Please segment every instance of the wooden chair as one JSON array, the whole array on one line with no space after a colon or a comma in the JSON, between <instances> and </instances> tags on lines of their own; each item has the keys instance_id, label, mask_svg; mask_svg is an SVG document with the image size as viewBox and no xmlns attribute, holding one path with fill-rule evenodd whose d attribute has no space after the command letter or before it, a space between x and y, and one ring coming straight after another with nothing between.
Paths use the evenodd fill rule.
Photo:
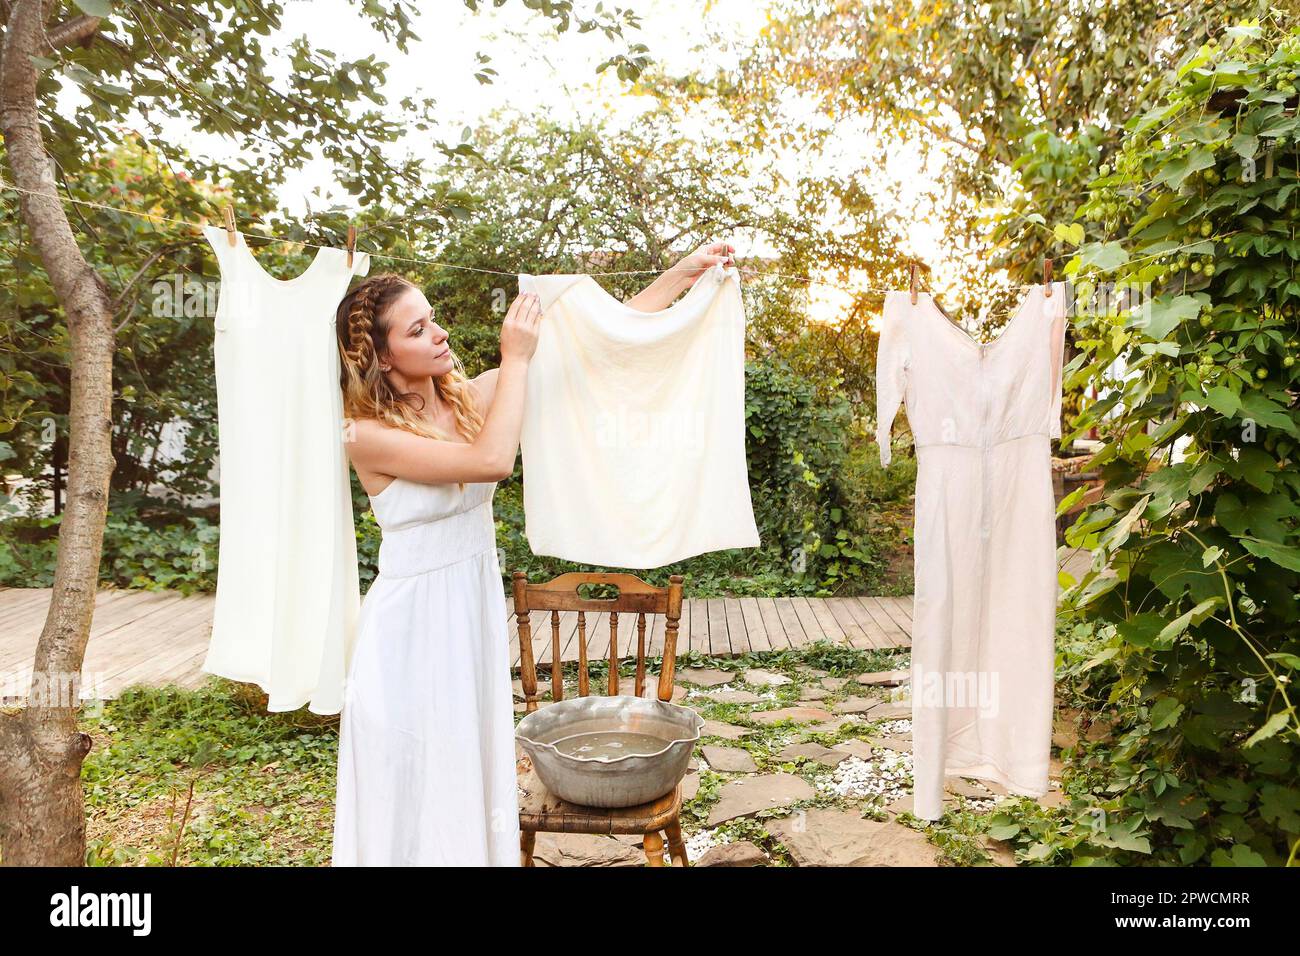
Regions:
<instances>
[{"instance_id":1,"label":"wooden chair","mask_svg":"<svg viewBox=\"0 0 1300 956\"><path fill-rule=\"evenodd\" d=\"M551 639L550 676L552 701L563 700L564 692L560 620L562 612L577 612L578 666L578 695L589 696L587 612L607 612L609 621L609 675L606 689L609 695L620 694L618 639L618 614L636 614L637 656L635 675L621 692L643 696L646 683L646 615L664 614L662 663L657 681L657 697L670 702L673 691L676 650L682 602L682 575L673 575L667 588L655 587L628 573L567 573L543 584L530 584L524 571L513 573L514 611L517 617L521 667L521 681L528 713L537 710L540 699L530 623L530 611L550 611ZM586 807L568 803L548 792L531 766L519 777L522 864L532 867L536 833L640 834L649 866L663 866L664 834L672 857L683 866L689 865L680 829L681 783L667 795L637 807L615 809ZM602 599L582 597L578 588L590 584L616 585L618 597Z\"/></svg>"}]
</instances>

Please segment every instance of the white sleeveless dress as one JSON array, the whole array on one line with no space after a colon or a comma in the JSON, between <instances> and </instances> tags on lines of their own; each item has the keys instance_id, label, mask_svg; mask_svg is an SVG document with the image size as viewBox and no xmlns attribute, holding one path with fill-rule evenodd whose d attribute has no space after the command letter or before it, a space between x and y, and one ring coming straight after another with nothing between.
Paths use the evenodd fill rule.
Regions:
<instances>
[{"instance_id":1,"label":"white sleeveless dress","mask_svg":"<svg viewBox=\"0 0 1300 956\"><path fill-rule=\"evenodd\" d=\"M222 285L213 328L220 445L220 533L218 575L211 637L202 670L237 681L257 683L268 694L268 712L294 711L305 705L316 714L339 714L360 601L348 462L342 439L344 427L334 315L352 277L367 273L370 256L358 251L350 267L344 249L319 248L310 266L295 278L279 280L266 273L239 233L232 248L224 228L209 226L203 229L219 264Z\"/></svg>"},{"instance_id":2,"label":"white sleeveless dress","mask_svg":"<svg viewBox=\"0 0 1300 956\"><path fill-rule=\"evenodd\" d=\"M903 402L915 441L917 468L914 523L915 597L911 667L914 815L931 821L941 817L945 774L990 780L1017 794L1037 796L1047 792L1053 709L1055 612L1058 588L1050 438L1060 437L1061 382L1067 286L1057 281L1048 297L1040 284L1028 292L997 340L980 344L948 320L924 292L913 305L908 292L889 292L885 299L877 360L877 438L882 464L890 463L890 425Z\"/></svg>"},{"instance_id":3,"label":"white sleeveless dress","mask_svg":"<svg viewBox=\"0 0 1300 956\"><path fill-rule=\"evenodd\" d=\"M402 865L518 866L520 857L512 695L505 600L496 545L492 505L495 483L432 485L397 479L370 500L382 533L378 573L362 604L341 719L333 853L334 866Z\"/></svg>"}]
</instances>

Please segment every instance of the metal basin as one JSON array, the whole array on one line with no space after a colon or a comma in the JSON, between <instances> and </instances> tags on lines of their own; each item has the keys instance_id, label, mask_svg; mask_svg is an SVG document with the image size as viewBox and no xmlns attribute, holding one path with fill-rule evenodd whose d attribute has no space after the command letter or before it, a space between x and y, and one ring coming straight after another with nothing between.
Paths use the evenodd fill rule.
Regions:
<instances>
[{"instance_id":1,"label":"metal basin","mask_svg":"<svg viewBox=\"0 0 1300 956\"><path fill-rule=\"evenodd\" d=\"M543 784L561 799L584 806L615 808L634 806L654 800L673 790L684 774L704 722L694 710L671 703L631 696L593 696L572 698L547 705L520 720L515 737L529 755ZM581 734L611 733L645 734L662 740L663 747L652 753L617 756L585 757L563 753L554 744Z\"/></svg>"}]
</instances>

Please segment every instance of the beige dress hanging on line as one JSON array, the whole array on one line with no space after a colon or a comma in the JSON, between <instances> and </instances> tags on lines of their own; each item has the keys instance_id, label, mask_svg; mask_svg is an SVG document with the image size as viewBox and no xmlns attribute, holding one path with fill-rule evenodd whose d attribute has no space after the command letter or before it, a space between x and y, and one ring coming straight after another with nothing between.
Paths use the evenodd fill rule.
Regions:
<instances>
[{"instance_id":1,"label":"beige dress hanging on line","mask_svg":"<svg viewBox=\"0 0 1300 956\"><path fill-rule=\"evenodd\" d=\"M889 292L885 299L877 360L877 436L882 464L890 464L890 426L903 401L915 440L917 467L914 538L915 598L911 671L914 815L931 821L941 817L945 774L993 781L1013 793L1038 796L1047 792L1053 706L1055 613L1058 588L1050 438L1059 437L1066 283L1056 282L1049 298L1041 284L1028 291L998 339L982 345L952 323L925 292L912 305L908 291Z\"/></svg>"}]
</instances>

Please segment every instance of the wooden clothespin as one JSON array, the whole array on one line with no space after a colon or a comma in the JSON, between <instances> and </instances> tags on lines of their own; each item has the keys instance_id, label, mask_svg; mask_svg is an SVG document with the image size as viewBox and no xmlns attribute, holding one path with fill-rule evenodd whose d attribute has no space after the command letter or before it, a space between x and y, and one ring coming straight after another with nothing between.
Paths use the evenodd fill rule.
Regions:
<instances>
[{"instance_id":1,"label":"wooden clothespin","mask_svg":"<svg viewBox=\"0 0 1300 956\"><path fill-rule=\"evenodd\" d=\"M1053 259L1044 257L1043 264L1044 295L1051 298L1052 292L1053 266Z\"/></svg>"},{"instance_id":2,"label":"wooden clothespin","mask_svg":"<svg viewBox=\"0 0 1300 956\"><path fill-rule=\"evenodd\" d=\"M349 269L353 267L353 260L356 244L357 231L355 225L349 225L347 233L347 265Z\"/></svg>"},{"instance_id":3,"label":"wooden clothespin","mask_svg":"<svg viewBox=\"0 0 1300 956\"><path fill-rule=\"evenodd\" d=\"M233 247L237 245L237 236L234 212L233 206L228 204L223 207L223 212L229 245Z\"/></svg>"},{"instance_id":4,"label":"wooden clothespin","mask_svg":"<svg viewBox=\"0 0 1300 956\"><path fill-rule=\"evenodd\" d=\"M910 263L910 300L913 305L917 304L919 283L918 278L918 266L916 262Z\"/></svg>"}]
</instances>

